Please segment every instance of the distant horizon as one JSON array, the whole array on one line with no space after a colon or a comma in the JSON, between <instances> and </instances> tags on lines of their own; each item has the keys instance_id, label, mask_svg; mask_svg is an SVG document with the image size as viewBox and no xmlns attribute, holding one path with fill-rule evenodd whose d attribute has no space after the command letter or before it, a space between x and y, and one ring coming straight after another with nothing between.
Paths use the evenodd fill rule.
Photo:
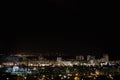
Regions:
<instances>
[{"instance_id":1,"label":"distant horizon","mask_svg":"<svg viewBox=\"0 0 120 80\"><path fill-rule=\"evenodd\" d=\"M39 54L40 55L53 56L60 56L58 55L65 56L81 56L79 55L85 56L89 55L94 56L97 58L99 58L105 54L108 54L111 61L112 60L119 60L120 58L119 54L118 56L114 56L113 54L105 52L89 51L77 52L72 52L58 51L34 51L36 50L32 51L34 50L30 51L32 50L26 51L28 50L24 51L26 50L22 51L23 50L19 51L1 51L0 49L0 53L1 53L5 54L3 53L8 54L18 54L23 53L33 55ZM96 53L95 54L95 52L96 52ZM98 53L99 53L99 54L98 55Z\"/></svg>"}]
</instances>

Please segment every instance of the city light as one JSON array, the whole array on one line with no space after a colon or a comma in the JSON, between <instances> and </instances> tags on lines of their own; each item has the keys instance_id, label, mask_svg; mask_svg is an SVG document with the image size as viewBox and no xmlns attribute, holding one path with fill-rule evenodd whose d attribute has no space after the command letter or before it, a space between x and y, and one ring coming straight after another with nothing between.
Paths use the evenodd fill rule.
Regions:
<instances>
[{"instance_id":1,"label":"city light","mask_svg":"<svg viewBox=\"0 0 120 80\"><path fill-rule=\"evenodd\" d=\"M0 69L3 69L5 65L6 67L6 69L4 70L6 73L10 73L12 75L10 76L15 75L20 79L20 78L25 80L29 80L29 78L38 79L45 80L47 79L52 80L59 80L57 79L65 80L63 79L70 80L84 80L88 79L92 80L96 80L101 77L104 76L107 78L114 79L114 77L116 74L117 72L117 75L120 74L120 66L119 61L114 62L112 61L107 62L106 60L107 58L108 59L108 55L107 57L105 56L99 60L93 57L91 59L89 54L89 59L85 60L85 57L83 61L83 57L85 56L80 56L82 57L82 61L81 62L77 56L77 59L67 60L63 59L62 57L56 58L56 60L52 61L43 58L41 61L41 59L33 60L25 60L21 62L18 62L20 61L14 63L12 62L3 62L1 65ZM7 77L5 78L8 80L11 78ZM110 64L114 64L115 65L110 65ZM103 61L105 62L101 62L101 60ZM93 58L95 59L93 61ZM10 64L12 63L13 65ZM22 63L24 64L21 64ZM11 65L8 65L9 64ZM29 77L28 76L29 74Z\"/></svg>"}]
</instances>

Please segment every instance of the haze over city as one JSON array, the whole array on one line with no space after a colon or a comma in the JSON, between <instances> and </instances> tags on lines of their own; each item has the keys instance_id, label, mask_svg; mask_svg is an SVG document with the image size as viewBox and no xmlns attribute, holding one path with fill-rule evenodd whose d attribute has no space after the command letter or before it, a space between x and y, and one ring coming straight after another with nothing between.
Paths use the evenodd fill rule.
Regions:
<instances>
[{"instance_id":1,"label":"haze over city","mask_svg":"<svg viewBox=\"0 0 120 80\"><path fill-rule=\"evenodd\" d=\"M110 54L110 56L114 57L115 56L116 58L116 54L119 58L119 50L117 46L119 45L118 32L112 33L105 30L106 31L94 31L86 30L88 31L70 30L66 30L62 31L57 30L49 31L51 30L46 31L42 31L38 29L39 30L34 30L26 31L28 30L22 31L11 31L1 32L1 38L0 42L1 42L0 48L1 46L1 51L20 52L20 51L24 52L28 51L35 52L44 52L49 53L53 52L53 53L57 52L61 52L63 54L73 55L74 54L83 54L87 55L88 54L97 55L101 55L105 53Z\"/></svg>"}]
</instances>

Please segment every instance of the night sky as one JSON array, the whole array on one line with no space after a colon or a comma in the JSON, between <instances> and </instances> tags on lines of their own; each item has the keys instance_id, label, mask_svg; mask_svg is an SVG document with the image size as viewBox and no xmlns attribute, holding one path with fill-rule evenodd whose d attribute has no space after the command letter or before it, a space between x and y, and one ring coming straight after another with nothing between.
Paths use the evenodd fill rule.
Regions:
<instances>
[{"instance_id":1,"label":"night sky","mask_svg":"<svg viewBox=\"0 0 120 80\"><path fill-rule=\"evenodd\" d=\"M120 54L119 47L120 43L119 42L119 30L116 30L112 28L116 26L117 26L117 19L118 12L117 8L115 8L111 6L103 4L102 6L99 4L92 5L92 4L87 3L83 5L83 4L76 0L68 0L70 1L64 0L56 0L58 1L52 0L48 0L47 3L43 3L42 5L34 4L24 4L24 6L19 4L15 4L15 6L12 5L8 6L3 6L3 20L2 20L4 25L3 26L4 29L1 28L0 37L0 50L1 52L8 51L6 52L15 51L35 51L42 52L40 51L47 52L55 52L59 51L65 54L71 54L69 55L76 54L88 54L99 55L105 53L107 53L116 58L117 55L119 59L120 57L119 52Z\"/></svg>"},{"instance_id":2,"label":"night sky","mask_svg":"<svg viewBox=\"0 0 120 80\"><path fill-rule=\"evenodd\" d=\"M7 32L1 32L0 48L2 52L3 51L22 51L43 52L62 52L64 54L68 54L73 55L73 53L77 55L77 54L81 54L85 55L88 54L97 55L95 56L105 53L107 53L111 55L116 57L116 54L118 58L119 56L119 36L118 32L114 32L114 33L106 31L94 31L94 32L90 30L85 31L77 30L54 31L49 30L47 31L39 31L38 29L36 30L23 31Z\"/></svg>"}]
</instances>

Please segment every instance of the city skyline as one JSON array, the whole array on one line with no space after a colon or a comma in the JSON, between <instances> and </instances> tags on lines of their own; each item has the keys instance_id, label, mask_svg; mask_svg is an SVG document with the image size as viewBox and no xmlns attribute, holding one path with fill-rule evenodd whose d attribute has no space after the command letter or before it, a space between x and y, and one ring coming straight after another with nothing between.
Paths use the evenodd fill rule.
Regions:
<instances>
[{"instance_id":1,"label":"city skyline","mask_svg":"<svg viewBox=\"0 0 120 80\"><path fill-rule=\"evenodd\" d=\"M117 2L104 1L104 2L98 1L100 2L94 1L85 1L85 2L78 0L48 0L40 2L28 1L18 1L20 2L12 1L6 1L1 3L1 16L0 39L0 80L18 80L16 79L23 80L80 80L120 80L120 50L119 48L120 44L120 40L119 35L120 37L119 24L119 6Z\"/></svg>"},{"instance_id":2,"label":"city skyline","mask_svg":"<svg viewBox=\"0 0 120 80\"><path fill-rule=\"evenodd\" d=\"M112 56L116 56L120 58L120 54L119 45L120 45L119 38L119 29L115 31L112 27L116 26L118 21L113 17L117 17L118 13L117 12L117 8L107 7L99 5L91 6L91 4L87 5L88 4L79 6L79 1L75 0L76 1L68 0L70 1L64 0L57 0L57 2L54 0L48 0L48 2L42 5L41 6L42 10L38 7L40 7L39 5L35 5L34 7L29 7L23 6L25 7L21 7L18 5L17 7L11 6L6 6L3 12L4 16L3 22L4 22L2 27L0 31L0 51L3 52L9 52L30 51L36 51L45 52L43 51L50 52L63 52L64 54L68 53L69 54L85 54L85 55L89 54L100 55L104 53L107 53ZM7 20L8 18L8 21L4 21L4 19ZM9 26L7 27L7 28L5 27L4 26ZM10 19L14 19L13 21Z\"/></svg>"}]
</instances>

